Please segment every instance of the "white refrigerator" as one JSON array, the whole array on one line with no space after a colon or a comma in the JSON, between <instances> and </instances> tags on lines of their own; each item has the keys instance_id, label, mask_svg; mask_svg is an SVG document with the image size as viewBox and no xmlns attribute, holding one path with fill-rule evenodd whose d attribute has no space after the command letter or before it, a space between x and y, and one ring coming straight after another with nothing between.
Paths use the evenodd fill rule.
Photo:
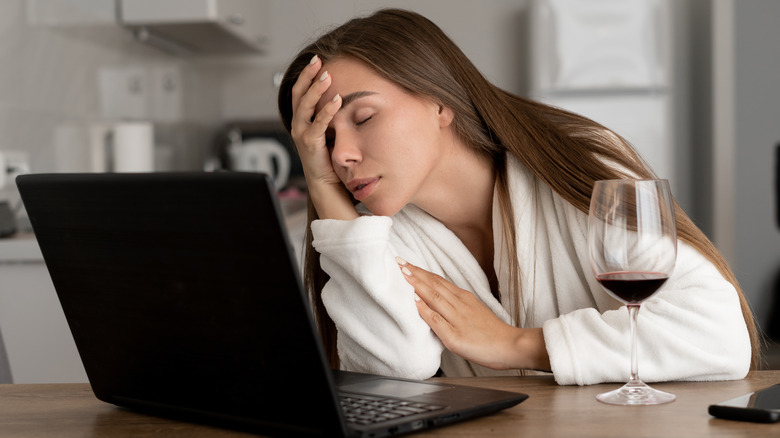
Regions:
<instances>
[{"instance_id":1,"label":"white refrigerator","mask_svg":"<svg viewBox=\"0 0 780 438\"><path fill-rule=\"evenodd\" d=\"M670 78L670 54L668 38L671 18L668 0L533 0L531 17L531 98L563 108L593 119L627 139L638 151L659 177L669 179L674 193L675 189L674 161L673 107L669 92Z\"/></svg>"}]
</instances>

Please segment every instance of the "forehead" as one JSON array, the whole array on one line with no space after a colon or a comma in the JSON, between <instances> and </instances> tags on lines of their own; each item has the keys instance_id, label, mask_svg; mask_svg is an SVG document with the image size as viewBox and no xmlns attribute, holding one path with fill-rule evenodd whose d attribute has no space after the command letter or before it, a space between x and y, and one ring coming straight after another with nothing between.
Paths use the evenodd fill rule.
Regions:
<instances>
[{"instance_id":1,"label":"forehead","mask_svg":"<svg viewBox=\"0 0 780 438\"><path fill-rule=\"evenodd\" d=\"M400 91L399 87L382 77L370 67L364 63L350 58L340 58L333 61L328 62L323 65L317 78L321 76L323 72L327 71L331 79L331 85L322 96L317 104L316 109L318 111L338 93L343 97L350 94L360 92L369 92L375 94L381 94L386 96L390 93Z\"/></svg>"}]
</instances>

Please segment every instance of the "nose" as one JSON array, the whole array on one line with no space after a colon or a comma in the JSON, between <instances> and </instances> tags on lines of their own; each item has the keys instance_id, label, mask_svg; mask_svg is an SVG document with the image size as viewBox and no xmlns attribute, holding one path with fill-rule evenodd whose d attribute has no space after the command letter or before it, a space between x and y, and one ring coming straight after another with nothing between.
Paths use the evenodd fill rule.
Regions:
<instances>
[{"instance_id":1,"label":"nose","mask_svg":"<svg viewBox=\"0 0 780 438\"><path fill-rule=\"evenodd\" d=\"M362 161L362 154L356 140L348 134L344 133L345 134L337 135L333 141L333 148L331 154L332 163L336 166L348 168Z\"/></svg>"}]
</instances>

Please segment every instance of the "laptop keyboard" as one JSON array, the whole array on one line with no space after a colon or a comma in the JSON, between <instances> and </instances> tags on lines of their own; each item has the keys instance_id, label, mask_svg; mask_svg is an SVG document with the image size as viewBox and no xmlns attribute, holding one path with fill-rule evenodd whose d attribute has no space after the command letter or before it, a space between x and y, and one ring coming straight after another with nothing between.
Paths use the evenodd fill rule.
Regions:
<instances>
[{"instance_id":1,"label":"laptop keyboard","mask_svg":"<svg viewBox=\"0 0 780 438\"><path fill-rule=\"evenodd\" d=\"M399 399L387 398L355 394L339 396L342 410L348 423L365 425L399 418L412 415L444 409L446 406L408 401Z\"/></svg>"}]
</instances>

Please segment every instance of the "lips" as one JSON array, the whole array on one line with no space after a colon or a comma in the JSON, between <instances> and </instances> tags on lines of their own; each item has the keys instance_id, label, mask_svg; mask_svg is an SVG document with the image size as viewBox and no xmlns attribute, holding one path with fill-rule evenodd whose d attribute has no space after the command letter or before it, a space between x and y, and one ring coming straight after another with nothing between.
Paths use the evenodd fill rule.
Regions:
<instances>
[{"instance_id":1,"label":"lips","mask_svg":"<svg viewBox=\"0 0 780 438\"><path fill-rule=\"evenodd\" d=\"M370 195L373 190L378 182L380 178L362 178L360 179L354 179L347 184L347 188L353 195L356 200L360 201Z\"/></svg>"}]
</instances>

